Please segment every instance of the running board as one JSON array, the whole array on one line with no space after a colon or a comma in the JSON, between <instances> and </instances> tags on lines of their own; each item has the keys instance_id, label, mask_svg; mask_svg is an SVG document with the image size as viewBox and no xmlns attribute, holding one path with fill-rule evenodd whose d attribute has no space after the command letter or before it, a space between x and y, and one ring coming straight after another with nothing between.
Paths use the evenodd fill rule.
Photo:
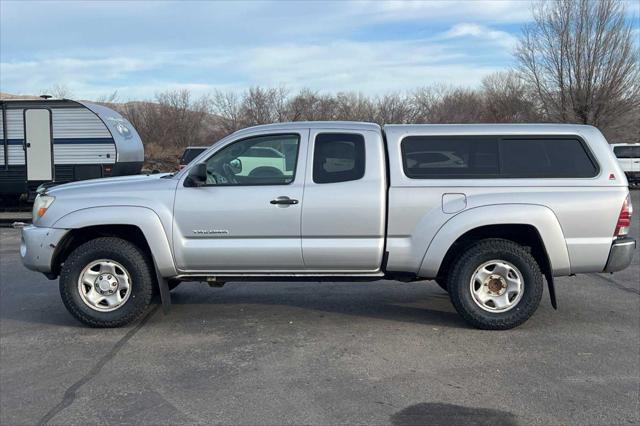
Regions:
<instances>
[{"instance_id":1,"label":"running board","mask_svg":"<svg viewBox=\"0 0 640 426\"><path fill-rule=\"evenodd\" d=\"M238 281L371 281L385 279L385 274L381 272L373 274L325 274L313 273L309 274L301 273L278 273L274 274L254 273L232 273L210 274L182 274L172 278L184 281L200 281L215 282Z\"/></svg>"}]
</instances>

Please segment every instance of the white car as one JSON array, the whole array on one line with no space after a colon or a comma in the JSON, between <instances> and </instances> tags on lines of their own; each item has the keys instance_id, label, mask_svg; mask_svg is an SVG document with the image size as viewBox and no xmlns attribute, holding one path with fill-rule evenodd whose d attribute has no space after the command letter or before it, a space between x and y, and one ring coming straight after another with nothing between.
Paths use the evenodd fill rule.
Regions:
<instances>
[{"instance_id":1,"label":"white car","mask_svg":"<svg viewBox=\"0 0 640 426\"><path fill-rule=\"evenodd\" d=\"M621 167L625 173L630 186L635 186L640 184L640 144L613 144L612 147L614 153Z\"/></svg>"}]
</instances>

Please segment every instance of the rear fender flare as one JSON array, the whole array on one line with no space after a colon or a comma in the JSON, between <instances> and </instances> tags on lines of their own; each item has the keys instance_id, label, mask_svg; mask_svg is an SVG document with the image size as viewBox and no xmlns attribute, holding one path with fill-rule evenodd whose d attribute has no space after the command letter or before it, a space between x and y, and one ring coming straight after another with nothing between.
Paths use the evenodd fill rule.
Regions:
<instances>
[{"instance_id":1,"label":"rear fender flare","mask_svg":"<svg viewBox=\"0 0 640 426\"><path fill-rule=\"evenodd\" d=\"M548 256L553 276L570 275L570 263L568 251L561 225L552 210L545 206L529 204L500 204L477 207L466 210L449 219L438 231L429 244L421 263L418 275L422 277L431 278L436 277L442 262L447 252L456 240L469 231L486 225L508 225L521 224L533 226L539 233Z\"/></svg>"}]
</instances>

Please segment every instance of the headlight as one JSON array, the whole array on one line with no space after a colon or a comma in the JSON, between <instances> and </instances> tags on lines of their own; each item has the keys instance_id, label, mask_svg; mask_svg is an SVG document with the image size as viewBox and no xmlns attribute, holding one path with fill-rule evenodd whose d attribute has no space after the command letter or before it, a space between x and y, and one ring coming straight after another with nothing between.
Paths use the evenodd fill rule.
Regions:
<instances>
[{"instance_id":1,"label":"headlight","mask_svg":"<svg viewBox=\"0 0 640 426\"><path fill-rule=\"evenodd\" d=\"M33 222L40 218L45 214L47 210L55 200L55 197L47 195L38 195L35 199L32 212Z\"/></svg>"}]
</instances>

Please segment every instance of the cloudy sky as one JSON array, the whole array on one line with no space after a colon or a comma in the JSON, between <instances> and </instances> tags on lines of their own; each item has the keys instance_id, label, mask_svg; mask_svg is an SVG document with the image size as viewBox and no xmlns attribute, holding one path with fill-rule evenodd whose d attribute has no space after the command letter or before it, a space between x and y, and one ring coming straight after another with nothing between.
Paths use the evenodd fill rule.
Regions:
<instances>
[{"instance_id":1,"label":"cloudy sky","mask_svg":"<svg viewBox=\"0 0 640 426\"><path fill-rule=\"evenodd\" d=\"M18 94L38 94L57 84L66 85L77 98L91 99L117 91L121 100L149 98L159 91L186 87L197 93L205 93L215 89L242 90L250 86L284 86L293 90L305 87L323 92L358 91L367 94L379 94L438 83L472 86L477 85L483 76L513 64L511 53L522 26L531 20L530 5L527 1L368 1L340 2L247 1L225 2L212 1L172 2L117 1L69 2L0 0L0 91ZM637 17L640 1L631 0L628 8Z\"/></svg>"}]
</instances>

